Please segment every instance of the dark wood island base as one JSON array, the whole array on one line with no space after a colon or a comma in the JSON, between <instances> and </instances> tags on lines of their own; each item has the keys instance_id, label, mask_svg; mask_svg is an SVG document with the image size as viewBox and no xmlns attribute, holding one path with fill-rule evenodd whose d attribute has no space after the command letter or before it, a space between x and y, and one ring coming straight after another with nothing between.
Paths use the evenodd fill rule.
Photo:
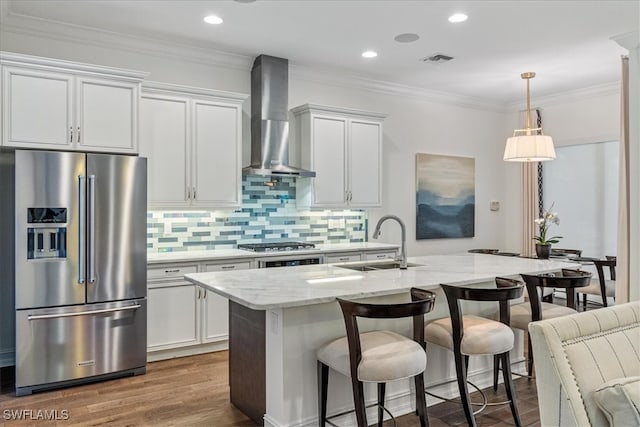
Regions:
<instances>
[{"instance_id":1,"label":"dark wood island base","mask_svg":"<svg viewBox=\"0 0 640 427\"><path fill-rule=\"evenodd\" d=\"M254 310L229 300L229 374L230 396L231 403L239 409L258 425L263 425L266 411L265 334L265 310Z\"/></svg>"}]
</instances>

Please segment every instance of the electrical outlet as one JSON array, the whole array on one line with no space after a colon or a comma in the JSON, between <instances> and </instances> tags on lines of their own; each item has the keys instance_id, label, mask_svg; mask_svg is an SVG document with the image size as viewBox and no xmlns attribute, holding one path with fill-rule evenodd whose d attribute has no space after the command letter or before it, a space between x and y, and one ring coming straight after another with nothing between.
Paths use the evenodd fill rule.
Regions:
<instances>
[{"instance_id":1,"label":"electrical outlet","mask_svg":"<svg viewBox=\"0 0 640 427\"><path fill-rule=\"evenodd\" d=\"M164 228L163 232L164 234L168 234L172 232L172 223L167 221L166 221L162 224L164 224Z\"/></svg>"},{"instance_id":2,"label":"electrical outlet","mask_svg":"<svg viewBox=\"0 0 640 427\"><path fill-rule=\"evenodd\" d=\"M498 201L491 201L490 204L490 210L493 211L499 211L500 207L500 202Z\"/></svg>"}]
</instances>

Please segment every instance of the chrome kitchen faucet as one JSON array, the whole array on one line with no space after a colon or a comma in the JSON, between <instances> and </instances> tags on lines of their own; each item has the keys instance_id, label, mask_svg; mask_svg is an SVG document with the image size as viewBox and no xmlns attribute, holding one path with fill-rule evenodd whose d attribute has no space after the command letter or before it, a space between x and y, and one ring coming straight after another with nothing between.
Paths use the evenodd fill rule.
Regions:
<instances>
[{"instance_id":1,"label":"chrome kitchen faucet","mask_svg":"<svg viewBox=\"0 0 640 427\"><path fill-rule=\"evenodd\" d=\"M401 230L401 248L400 259L397 260L400 261L400 269L407 269L406 239L406 228L404 223L398 216L392 215L385 215L381 217L377 223L373 233L372 238L376 239L379 237L381 224L388 219L392 219L396 221L400 224Z\"/></svg>"}]
</instances>

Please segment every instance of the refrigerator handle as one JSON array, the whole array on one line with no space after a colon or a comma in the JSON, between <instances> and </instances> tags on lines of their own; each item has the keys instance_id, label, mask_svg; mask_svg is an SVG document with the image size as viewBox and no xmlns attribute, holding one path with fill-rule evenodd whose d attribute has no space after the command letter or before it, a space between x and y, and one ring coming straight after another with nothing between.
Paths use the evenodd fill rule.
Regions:
<instances>
[{"instance_id":1,"label":"refrigerator handle","mask_svg":"<svg viewBox=\"0 0 640 427\"><path fill-rule=\"evenodd\" d=\"M86 225L85 212L85 176L78 176L79 192L79 220L78 259L78 284L85 284L85 260L86 244L85 240L86 230L85 223Z\"/></svg>"},{"instance_id":2,"label":"refrigerator handle","mask_svg":"<svg viewBox=\"0 0 640 427\"><path fill-rule=\"evenodd\" d=\"M88 188L88 234L87 242L88 246L88 279L89 283L95 283L96 279L95 274L95 175L89 175L88 180L89 185Z\"/></svg>"},{"instance_id":3,"label":"refrigerator handle","mask_svg":"<svg viewBox=\"0 0 640 427\"><path fill-rule=\"evenodd\" d=\"M74 312L54 314L34 315L28 315L26 320L33 321L31 320L49 319L58 318L79 316L99 314L116 312L130 310L134 310L140 308L141 306L140 304L136 304L130 306L93 310L78 312Z\"/></svg>"}]
</instances>

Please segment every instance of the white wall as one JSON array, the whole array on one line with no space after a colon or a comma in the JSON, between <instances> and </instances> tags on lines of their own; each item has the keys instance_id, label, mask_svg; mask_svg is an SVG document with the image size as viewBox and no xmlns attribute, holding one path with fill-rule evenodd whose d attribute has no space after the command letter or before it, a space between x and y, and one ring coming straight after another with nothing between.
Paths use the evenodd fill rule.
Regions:
<instances>
[{"instance_id":1,"label":"white wall","mask_svg":"<svg viewBox=\"0 0 640 427\"><path fill-rule=\"evenodd\" d=\"M410 255L459 252L474 247L500 247L505 240L504 211L489 212L489 200L505 201L505 185L503 180L505 165L501 159L505 137L505 113L424 100L413 97L387 94L307 80L293 74L290 79L289 108L306 103L313 103L348 107L388 113L388 118L384 124L383 194L384 207L370 211L370 229L382 214L393 213L404 219L407 225L408 249ZM199 63L184 57L167 57L160 53L150 51L110 48L103 43L85 44L63 38L42 38L38 36L3 32L0 36L0 50L147 71L151 72L149 80L246 93L250 93L249 65L230 67ZM415 156L417 152L469 156L476 157L476 237L471 239L415 240ZM243 163L249 164L249 101L245 106ZM381 241L397 243L400 239L399 226L385 224Z\"/></svg>"}]
</instances>

